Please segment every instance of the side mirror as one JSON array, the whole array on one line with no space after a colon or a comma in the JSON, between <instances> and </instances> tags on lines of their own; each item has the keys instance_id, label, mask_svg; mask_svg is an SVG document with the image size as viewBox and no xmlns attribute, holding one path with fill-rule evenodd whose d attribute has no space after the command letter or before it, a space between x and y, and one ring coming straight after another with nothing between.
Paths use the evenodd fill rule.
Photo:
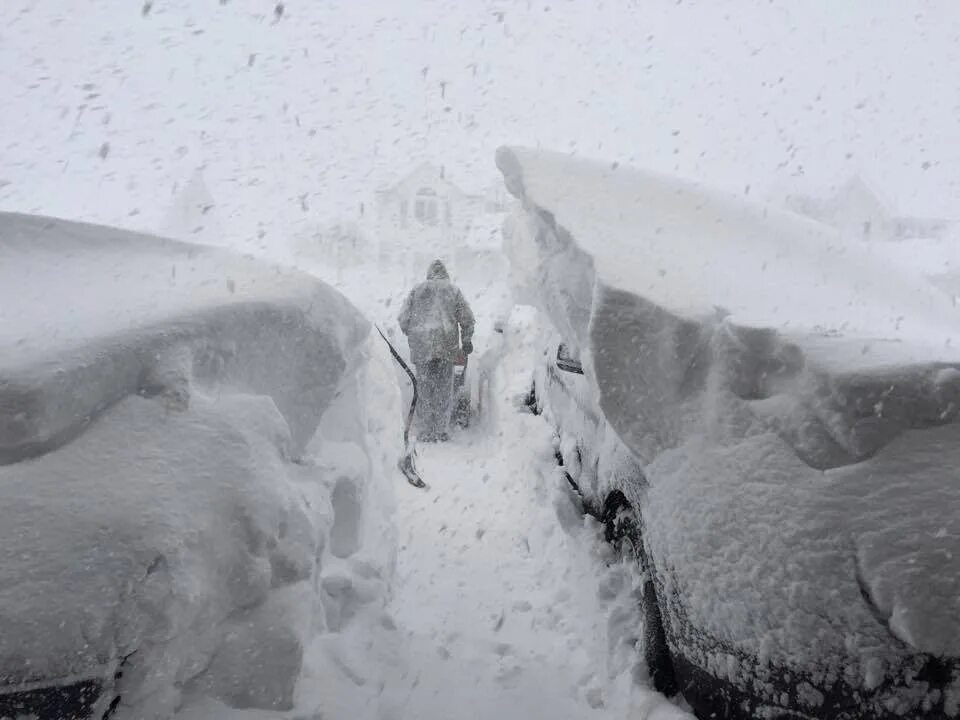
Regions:
<instances>
[{"instance_id":1,"label":"side mirror","mask_svg":"<svg viewBox=\"0 0 960 720\"><path fill-rule=\"evenodd\" d=\"M573 357L565 343L561 343L557 348L556 364L559 369L569 373L584 375L581 362Z\"/></svg>"}]
</instances>

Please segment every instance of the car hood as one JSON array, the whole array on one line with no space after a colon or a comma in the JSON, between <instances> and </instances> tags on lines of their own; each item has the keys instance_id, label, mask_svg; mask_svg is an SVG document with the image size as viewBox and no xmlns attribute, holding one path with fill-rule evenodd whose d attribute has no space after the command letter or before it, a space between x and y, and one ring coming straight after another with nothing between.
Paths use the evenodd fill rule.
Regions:
<instances>
[{"instance_id":1,"label":"car hood","mask_svg":"<svg viewBox=\"0 0 960 720\"><path fill-rule=\"evenodd\" d=\"M130 653L152 653L165 646L192 642L199 655L208 654L227 613L254 600L269 586L269 572L251 539L276 538L287 504L277 480L285 475L278 448L246 427L246 419L224 417L226 412L243 412L239 406L220 406L195 399L190 410L172 413L159 402L134 396L115 404L78 439L39 458L0 467L0 629L0 686L77 677L105 676ZM270 402L262 409L279 438L287 428Z\"/></svg>"},{"instance_id":2,"label":"car hood","mask_svg":"<svg viewBox=\"0 0 960 720\"><path fill-rule=\"evenodd\" d=\"M856 554L858 581L878 620L895 636L917 650L939 656L960 657L960 513L960 426L956 425L906 433L889 444L874 457L860 464L829 471L820 511L838 527L848 532Z\"/></svg>"},{"instance_id":3,"label":"car hood","mask_svg":"<svg viewBox=\"0 0 960 720\"><path fill-rule=\"evenodd\" d=\"M343 348L356 346L371 327L344 297L314 277L221 249L189 244L118 229L37 216L0 213L0 292L9 300L0 304L0 465L55 449L77 435L99 413L127 395L146 391L145 378L169 375L181 361L214 380L272 396L290 424L296 453L303 449L332 395L337 374L343 369ZM300 362L307 355L333 362ZM276 354L277 343L287 344L286 353Z\"/></svg>"}]
</instances>

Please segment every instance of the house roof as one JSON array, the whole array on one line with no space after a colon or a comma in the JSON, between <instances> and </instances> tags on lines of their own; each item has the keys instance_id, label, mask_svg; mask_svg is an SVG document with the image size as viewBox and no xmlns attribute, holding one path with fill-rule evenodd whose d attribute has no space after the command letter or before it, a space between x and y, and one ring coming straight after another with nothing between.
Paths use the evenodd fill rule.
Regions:
<instances>
[{"instance_id":1,"label":"house roof","mask_svg":"<svg viewBox=\"0 0 960 720\"><path fill-rule=\"evenodd\" d=\"M858 172L842 183L837 183L826 186L817 186L801 178L791 178L790 181L778 183L766 196L768 202L795 208L798 202L805 207L823 212L830 213L846 205L850 196L858 194L869 197L890 216L896 215L896 204L892 202L868 179Z\"/></svg>"},{"instance_id":2,"label":"house roof","mask_svg":"<svg viewBox=\"0 0 960 720\"><path fill-rule=\"evenodd\" d=\"M460 193L466 195L463 190L448 178L444 169L428 161L422 161L412 169L403 174L395 175L377 189L377 193L389 193L415 176L422 174L426 174L443 182L455 189Z\"/></svg>"},{"instance_id":3,"label":"house roof","mask_svg":"<svg viewBox=\"0 0 960 720\"><path fill-rule=\"evenodd\" d=\"M895 205L891 202L871 183L861 175L857 174L852 177L845 183L834 193L833 198L835 201L842 202L843 198L848 197L853 194L859 193L867 196L871 198L889 214L895 214Z\"/></svg>"}]
</instances>

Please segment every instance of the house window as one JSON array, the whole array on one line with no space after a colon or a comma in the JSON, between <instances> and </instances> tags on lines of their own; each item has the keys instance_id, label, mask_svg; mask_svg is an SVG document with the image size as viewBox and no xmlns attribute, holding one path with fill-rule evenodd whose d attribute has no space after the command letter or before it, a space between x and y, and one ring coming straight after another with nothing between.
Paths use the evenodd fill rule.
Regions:
<instances>
[{"instance_id":1,"label":"house window","mask_svg":"<svg viewBox=\"0 0 960 720\"><path fill-rule=\"evenodd\" d=\"M408 211L408 200L402 200L400 204L400 223L402 227L406 227L407 223Z\"/></svg>"},{"instance_id":2,"label":"house window","mask_svg":"<svg viewBox=\"0 0 960 720\"><path fill-rule=\"evenodd\" d=\"M418 221L426 225L436 225L438 221L438 201L434 190L427 188L421 188L416 195L414 214Z\"/></svg>"}]
</instances>

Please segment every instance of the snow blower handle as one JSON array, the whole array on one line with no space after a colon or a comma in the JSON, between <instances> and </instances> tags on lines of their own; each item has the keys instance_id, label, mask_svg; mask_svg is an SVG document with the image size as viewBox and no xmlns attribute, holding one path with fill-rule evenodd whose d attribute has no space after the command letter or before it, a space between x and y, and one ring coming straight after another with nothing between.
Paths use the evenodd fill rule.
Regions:
<instances>
[{"instance_id":1,"label":"snow blower handle","mask_svg":"<svg viewBox=\"0 0 960 720\"><path fill-rule=\"evenodd\" d=\"M426 485L417 471L414 460L415 454L409 443L409 436L415 411L418 395L416 378L409 366L401 356L379 327L375 326L381 336L388 346L392 355L408 375L412 384L412 399L404 427L403 437L404 443L404 453L398 463L398 467L410 484L417 488L426 489Z\"/></svg>"},{"instance_id":2,"label":"snow blower handle","mask_svg":"<svg viewBox=\"0 0 960 720\"><path fill-rule=\"evenodd\" d=\"M380 328L376 326L377 331L386 343L392 355L409 377L412 385L412 399L405 423L403 436L405 447L409 442L409 435L413 420L418 397L418 391L416 377L412 370Z\"/></svg>"}]
</instances>

